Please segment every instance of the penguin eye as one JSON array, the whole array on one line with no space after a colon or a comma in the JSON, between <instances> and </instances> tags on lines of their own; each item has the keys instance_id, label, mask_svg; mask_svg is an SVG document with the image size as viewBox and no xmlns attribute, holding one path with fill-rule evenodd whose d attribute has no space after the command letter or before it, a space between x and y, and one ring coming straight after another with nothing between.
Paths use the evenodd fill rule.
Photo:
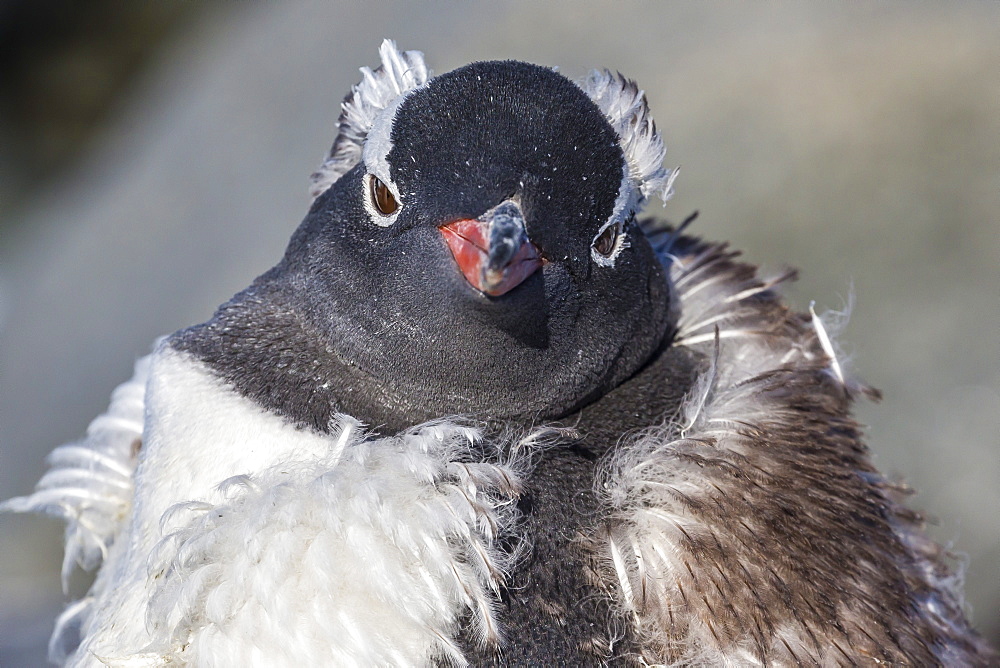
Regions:
<instances>
[{"instance_id":1,"label":"penguin eye","mask_svg":"<svg viewBox=\"0 0 1000 668\"><path fill-rule=\"evenodd\" d=\"M595 251L603 257L610 258L615 249L616 244L619 234L619 230L617 225L609 225L594 241L592 246Z\"/></svg>"},{"instance_id":2,"label":"penguin eye","mask_svg":"<svg viewBox=\"0 0 1000 668\"><path fill-rule=\"evenodd\" d=\"M614 267L616 258L622 250L630 245L626 233L634 219L634 214L623 221L613 222L609 221L606 225L594 238L591 244L591 255L594 262L603 267Z\"/></svg>"},{"instance_id":3,"label":"penguin eye","mask_svg":"<svg viewBox=\"0 0 1000 668\"><path fill-rule=\"evenodd\" d=\"M384 216L388 216L396 212L399 208L399 204L387 186L379 179L372 174L370 177L370 197L373 204L377 211Z\"/></svg>"}]
</instances>

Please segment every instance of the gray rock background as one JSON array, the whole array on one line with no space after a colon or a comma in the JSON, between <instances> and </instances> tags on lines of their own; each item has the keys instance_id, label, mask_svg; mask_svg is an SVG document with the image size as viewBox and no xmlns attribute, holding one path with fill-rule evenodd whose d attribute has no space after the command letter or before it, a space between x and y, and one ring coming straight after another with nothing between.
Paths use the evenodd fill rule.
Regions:
<instances>
[{"instance_id":1,"label":"gray rock background","mask_svg":"<svg viewBox=\"0 0 1000 668\"><path fill-rule=\"evenodd\" d=\"M29 492L44 469L43 457L53 446L79 436L156 336L208 318L215 306L274 263L308 205L307 181L334 136L339 102L358 77L357 66L375 65L382 36L423 51L438 73L477 59L513 58L557 66L573 77L597 65L620 70L644 86L669 147L668 163L683 165L676 196L663 213L674 220L700 209L696 233L726 240L766 267L798 266L803 276L789 296L799 307L841 308L852 293L857 303L842 339L856 373L886 392L881 405L859 405L879 467L904 476L919 492L912 503L939 520L934 534L968 557L967 597L977 626L997 643L1000 638L1000 220L1000 5L993 3L918 4L558 2L411 5L397 2L337 5L301 2L214 5L161 49L80 160L36 184L0 236L0 499ZM8 668L44 665L44 644L63 599L58 583L61 527L44 518L0 516L0 664Z\"/></svg>"}]
</instances>

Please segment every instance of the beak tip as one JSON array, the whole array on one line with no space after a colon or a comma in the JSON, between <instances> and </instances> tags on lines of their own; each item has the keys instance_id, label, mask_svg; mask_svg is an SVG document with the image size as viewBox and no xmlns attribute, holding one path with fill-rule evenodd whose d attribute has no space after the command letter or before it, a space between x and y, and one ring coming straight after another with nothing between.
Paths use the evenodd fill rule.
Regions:
<instances>
[{"instance_id":1,"label":"beak tip","mask_svg":"<svg viewBox=\"0 0 1000 668\"><path fill-rule=\"evenodd\" d=\"M493 287L498 284L503 280L504 274L503 270L498 270L490 268L482 270L482 283L488 287Z\"/></svg>"}]
</instances>

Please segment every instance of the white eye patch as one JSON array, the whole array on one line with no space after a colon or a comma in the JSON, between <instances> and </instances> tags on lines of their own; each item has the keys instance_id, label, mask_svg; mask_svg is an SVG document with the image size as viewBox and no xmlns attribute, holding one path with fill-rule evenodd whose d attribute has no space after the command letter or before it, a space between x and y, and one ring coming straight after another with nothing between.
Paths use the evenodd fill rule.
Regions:
<instances>
[{"instance_id":1,"label":"white eye patch","mask_svg":"<svg viewBox=\"0 0 1000 668\"><path fill-rule=\"evenodd\" d=\"M611 214L592 243L592 257L599 266L612 267L620 251L628 246L624 226L626 221L641 209L649 197L657 194L665 203L673 194L673 182L678 172L664 167L663 162L666 151L662 139L651 118L644 93L633 81L607 71L594 70L585 80L577 82L605 116L618 137L623 153L623 179ZM608 256L597 251L598 242L611 225L620 225L619 243Z\"/></svg>"},{"instance_id":2,"label":"white eye patch","mask_svg":"<svg viewBox=\"0 0 1000 668\"><path fill-rule=\"evenodd\" d=\"M591 242L591 258L598 265L604 267L613 267L618 256L622 250L630 246L623 221L609 220L600 230Z\"/></svg>"},{"instance_id":3,"label":"white eye patch","mask_svg":"<svg viewBox=\"0 0 1000 668\"><path fill-rule=\"evenodd\" d=\"M403 94L394 99L375 119L364 141L362 152L362 158L368 174L363 180L364 194L364 201L372 222L381 227L391 226L395 221L403 204L398 187L391 179L390 168L387 157L392 148L391 132L395 115L407 95ZM388 214L382 213L374 200L373 178L385 187L398 205L396 209Z\"/></svg>"},{"instance_id":4,"label":"white eye patch","mask_svg":"<svg viewBox=\"0 0 1000 668\"><path fill-rule=\"evenodd\" d=\"M364 191L362 195L366 211L372 223L381 227L388 227L395 223L402 208L402 204L391 188L379 178L369 173L362 178L362 186Z\"/></svg>"}]
</instances>

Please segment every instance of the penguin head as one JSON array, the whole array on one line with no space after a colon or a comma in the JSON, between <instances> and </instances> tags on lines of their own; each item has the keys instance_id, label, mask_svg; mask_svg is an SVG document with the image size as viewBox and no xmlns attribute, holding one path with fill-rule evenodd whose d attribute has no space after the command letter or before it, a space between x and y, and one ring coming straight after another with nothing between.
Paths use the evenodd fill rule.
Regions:
<instances>
[{"instance_id":1,"label":"penguin head","mask_svg":"<svg viewBox=\"0 0 1000 668\"><path fill-rule=\"evenodd\" d=\"M354 388L340 398L341 408L377 424L400 426L447 414L465 414L486 419L556 419L595 399L633 374L665 344L672 326L666 272L633 218L649 189L669 190L669 172L662 169L662 144L646 116L643 95L623 79L599 73L591 92L551 69L519 62L480 62L429 79L415 52L400 53L389 42L383 45L383 67L365 77L383 86L366 91L364 81L345 102L340 134L323 169L314 176L316 200L293 238L281 265L269 275L293 285L297 306L326 350L351 370ZM654 140L651 151L660 158L654 167L638 165L615 121Z\"/></svg>"}]
</instances>

